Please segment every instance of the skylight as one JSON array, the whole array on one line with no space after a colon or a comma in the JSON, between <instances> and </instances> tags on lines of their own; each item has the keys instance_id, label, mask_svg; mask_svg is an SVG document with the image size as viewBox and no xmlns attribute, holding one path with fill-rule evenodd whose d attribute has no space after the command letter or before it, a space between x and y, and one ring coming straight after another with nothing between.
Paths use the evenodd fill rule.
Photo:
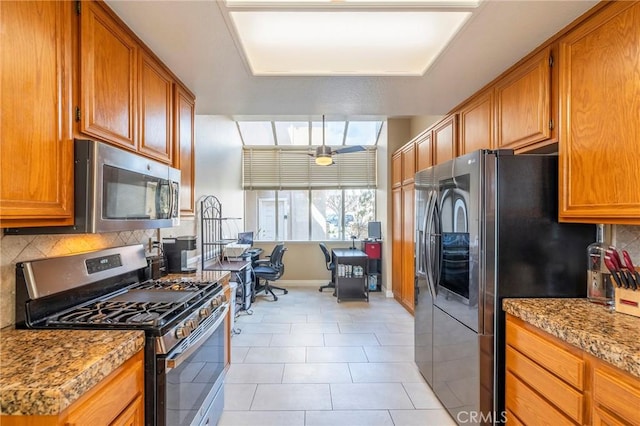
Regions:
<instances>
[{"instance_id":1,"label":"skylight","mask_svg":"<svg viewBox=\"0 0 640 426\"><path fill-rule=\"evenodd\" d=\"M236 121L237 126L243 145L248 146L267 146L271 145L286 146L315 146L322 145L322 121L246 121ZM325 144L331 146L355 145L370 146L377 146L383 122L379 120L369 121L352 121L330 120L325 122Z\"/></svg>"},{"instance_id":2,"label":"skylight","mask_svg":"<svg viewBox=\"0 0 640 426\"><path fill-rule=\"evenodd\" d=\"M473 1L424 1L414 0L397 2L389 1L271 1L227 0L225 9L237 44L244 55L247 64L253 75L383 75L416 76L423 75L430 65L471 15L471 11L477 4Z\"/></svg>"}]
</instances>

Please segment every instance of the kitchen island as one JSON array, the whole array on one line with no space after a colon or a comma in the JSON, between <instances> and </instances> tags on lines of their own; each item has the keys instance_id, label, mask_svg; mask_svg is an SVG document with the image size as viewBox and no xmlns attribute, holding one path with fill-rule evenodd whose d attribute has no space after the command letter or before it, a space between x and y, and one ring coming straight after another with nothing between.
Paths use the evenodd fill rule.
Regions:
<instances>
[{"instance_id":1,"label":"kitchen island","mask_svg":"<svg viewBox=\"0 0 640 426\"><path fill-rule=\"evenodd\" d=\"M20 424L17 417L30 416L41 416L42 422L37 424L55 424L77 414L80 403L87 402L85 398L91 390L98 387L111 377L117 379L114 383L118 384L117 397L124 399L128 389L135 387L133 382L138 378L131 378L131 386L127 386L130 381L130 372L142 377L142 350L144 346L144 331L88 330L18 330L8 327L0 331L0 424ZM134 369L121 369L135 358L140 358ZM136 398L142 393L141 389L131 389ZM101 398L106 398L108 391L103 386Z\"/></svg>"},{"instance_id":2,"label":"kitchen island","mask_svg":"<svg viewBox=\"0 0 640 426\"><path fill-rule=\"evenodd\" d=\"M507 314L506 337L506 416L516 424L609 424L640 425L640 318L612 311L603 306L593 304L584 299L504 299L502 308Z\"/></svg>"}]
</instances>

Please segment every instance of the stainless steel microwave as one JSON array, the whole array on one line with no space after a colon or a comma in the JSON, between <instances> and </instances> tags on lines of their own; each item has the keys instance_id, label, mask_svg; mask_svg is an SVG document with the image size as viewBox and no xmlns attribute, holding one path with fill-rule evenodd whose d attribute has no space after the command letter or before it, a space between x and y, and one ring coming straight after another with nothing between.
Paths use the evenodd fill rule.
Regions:
<instances>
[{"instance_id":1,"label":"stainless steel microwave","mask_svg":"<svg viewBox=\"0 0 640 426\"><path fill-rule=\"evenodd\" d=\"M5 234L54 234L77 233L96 233L168 227L179 225L179 212L180 170L172 168L167 165L101 142L76 139L74 145L74 198L74 208L75 220L73 226L38 227L26 228L5 228Z\"/></svg>"}]
</instances>

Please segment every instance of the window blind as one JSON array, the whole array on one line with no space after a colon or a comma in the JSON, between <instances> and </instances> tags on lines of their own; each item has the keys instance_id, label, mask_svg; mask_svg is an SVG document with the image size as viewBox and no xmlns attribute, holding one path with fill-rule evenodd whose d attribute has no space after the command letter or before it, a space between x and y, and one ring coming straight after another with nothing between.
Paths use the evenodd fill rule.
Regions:
<instances>
[{"instance_id":1,"label":"window blind","mask_svg":"<svg viewBox=\"0 0 640 426\"><path fill-rule=\"evenodd\" d=\"M248 190L259 189L283 190L304 189L377 188L376 147L367 147L364 151L334 155L334 165L328 166L319 166L315 164L315 158L307 154L314 150L307 147L282 148L247 146L243 148L243 188Z\"/></svg>"}]
</instances>

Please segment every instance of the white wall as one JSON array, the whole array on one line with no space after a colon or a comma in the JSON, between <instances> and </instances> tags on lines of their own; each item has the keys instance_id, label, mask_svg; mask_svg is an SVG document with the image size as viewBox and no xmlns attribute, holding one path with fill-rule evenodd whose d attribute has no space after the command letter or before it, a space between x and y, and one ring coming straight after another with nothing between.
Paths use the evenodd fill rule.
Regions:
<instances>
[{"instance_id":1,"label":"white wall","mask_svg":"<svg viewBox=\"0 0 640 426\"><path fill-rule=\"evenodd\" d=\"M180 227L161 230L162 236L196 235L200 236L200 200L209 195L213 195L219 199L222 205L223 216L243 218L244 212L244 194L241 187L241 150L242 144L234 121L226 116L197 115L195 119L195 180L196 216L192 218L182 218ZM243 220L230 221L225 230L231 233L241 231L243 227Z\"/></svg>"}]
</instances>

